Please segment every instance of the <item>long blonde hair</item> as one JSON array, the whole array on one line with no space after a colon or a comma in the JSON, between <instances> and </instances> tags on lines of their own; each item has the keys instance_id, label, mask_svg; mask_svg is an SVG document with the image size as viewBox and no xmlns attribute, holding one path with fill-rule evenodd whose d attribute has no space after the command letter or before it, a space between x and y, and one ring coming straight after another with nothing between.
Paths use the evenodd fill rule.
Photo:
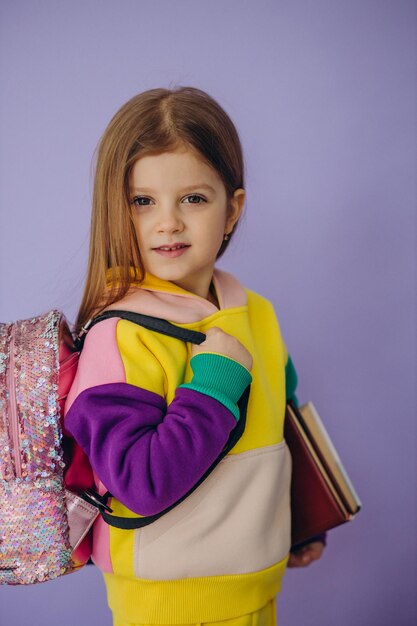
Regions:
<instances>
[{"instance_id":1,"label":"long blonde hair","mask_svg":"<svg viewBox=\"0 0 417 626\"><path fill-rule=\"evenodd\" d=\"M145 275L132 216L132 207L129 201L129 175L136 160L142 156L170 151L183 144L188 145L197 151L206 162L214 168L224 183L228 202L237 188L244 188L244 165L242 148L236 128L227 114L217 102L205 92L193 87L180 86L173 89L157 88L140 93L126 102L112 118L97 147L96 156L88 266L84 290L74 329L77 334L87 321L106 307L125 296L133 282L139 285ZM218 257L222 255L230 241L230 237L221 246Z\"/></svg>"}]
</instances>

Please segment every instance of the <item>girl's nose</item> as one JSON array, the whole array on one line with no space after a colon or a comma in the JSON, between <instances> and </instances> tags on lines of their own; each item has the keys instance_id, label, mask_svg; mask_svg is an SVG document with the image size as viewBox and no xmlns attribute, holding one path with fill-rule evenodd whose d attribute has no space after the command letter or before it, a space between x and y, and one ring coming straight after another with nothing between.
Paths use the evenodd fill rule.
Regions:
<instances>
[{"instance_id":1,"label":"girl's nose","mask_svg":"<svg viewBox=\"0 0 417 626\"><path fill-rule=\"evenodd\" d=\"M158 232L167 232L171 233L176 232L180 232L184 229L184 225L178 211L174 208L170 207L171 208L162 209L159 218L158 224L157 226Z\"/></svg>"}]
</instances>

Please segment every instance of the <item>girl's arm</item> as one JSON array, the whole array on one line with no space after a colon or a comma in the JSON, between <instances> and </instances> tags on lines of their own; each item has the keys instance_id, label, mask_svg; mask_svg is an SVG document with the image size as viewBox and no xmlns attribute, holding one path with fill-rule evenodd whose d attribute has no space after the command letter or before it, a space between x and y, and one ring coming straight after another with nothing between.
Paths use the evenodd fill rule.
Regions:
<instances>
[{"instance_id":1,"label":"girl's arm","mask_svg":"<svg viewBox=\"0 0 417 626\"><path fill-rule=\"evenodd\" d=\"M177 389L174 399L168 406L161 395L146 388L149 377L166 377L157 357L141 345L142 358L133 364L136 369L136 379L143 379L143 387L127 383L125 371L127 354L122 355L116 337L117 318L111 318L93 327L87 335L80 359L76 377L65 407L65 427L74 437L86 453L94 470L108 490L124 505L137 514L145 516L157 514L181 498L203 475L222 451L239 417L238 400L251 380L249 371L234 360L220 355L200 353L192 358L193 377L190 383Z\"/></svg>"}]
</instances>

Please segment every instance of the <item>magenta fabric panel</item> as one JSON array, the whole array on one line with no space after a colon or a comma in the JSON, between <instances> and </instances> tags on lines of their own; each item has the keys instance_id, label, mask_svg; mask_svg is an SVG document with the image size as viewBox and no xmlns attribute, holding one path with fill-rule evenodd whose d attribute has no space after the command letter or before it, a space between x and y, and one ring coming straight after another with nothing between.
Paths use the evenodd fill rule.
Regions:
<instances>
[{"instance_id":1,"label":"magenta fabric panel","mask_svg":"<svg viewBox=\"0 0 417 626\"><path fill-rule=\"evenodd\" d=\"M203 475L222 451L236 423L234 416L223 404L211 397L190 389L178 389L175 398L168 407L159 395L126 383L109 383L84 390L73 403L66 416L66 426L89 457L92 466L109 491L122 503L137 514L147 516L156 514L173 504L189 490Z\"/></svg>"}]
</instances>

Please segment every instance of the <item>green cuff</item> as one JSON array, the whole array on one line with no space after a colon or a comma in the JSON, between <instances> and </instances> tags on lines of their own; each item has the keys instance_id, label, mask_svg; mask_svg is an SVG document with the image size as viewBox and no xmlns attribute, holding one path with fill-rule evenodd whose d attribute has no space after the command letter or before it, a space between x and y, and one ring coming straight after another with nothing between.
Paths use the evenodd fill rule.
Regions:
<instances>
[{"instance_id":1,"label":"green cuff","mask_svg":"<svg viewBox=\"0 0 417 626\"><path fill-rule=\"evenodd\" d=\"M214 398L219 401L231 411L238 421L240 414L237 403L246 388L252 381L252 377L249 371L242 365L236 361L223 355L212 353L199 353L191 358L190 364L194 374L191 382L180 385L180 388L188 388L205 394Z\"/></svg>"},{"instance_id":2,"label":"green cuff","mask_svg":"<svg viewBox=\"0 0 417 626\"><path fill-rule=\"evenodd\" d=\"M286 391L286 400L293 400L296 406L298 406L298 401L295 391L297 387L298 381L298 377L292 360L289 355L288 358L285 369Z\"/></svg>"}]
</instances>

